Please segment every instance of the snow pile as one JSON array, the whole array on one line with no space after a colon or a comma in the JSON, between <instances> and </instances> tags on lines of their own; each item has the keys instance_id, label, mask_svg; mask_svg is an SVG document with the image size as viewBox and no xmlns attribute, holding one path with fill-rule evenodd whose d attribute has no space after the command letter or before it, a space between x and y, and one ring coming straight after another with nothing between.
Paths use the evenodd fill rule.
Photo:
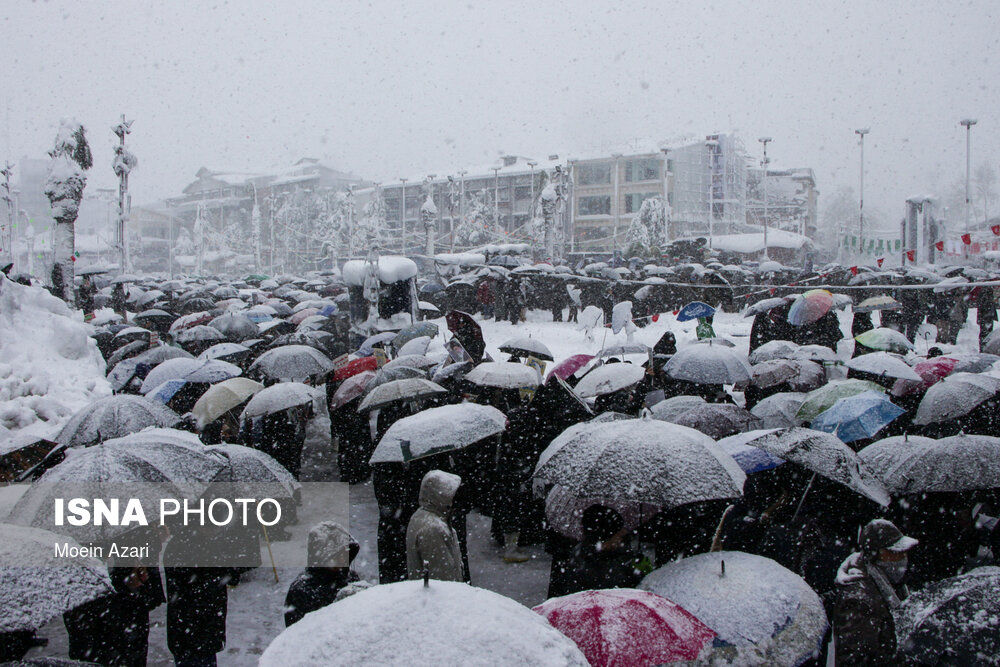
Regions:
<instances>
[{"instance_id":1,"label":"snow pile","mask_svg":"<svg viewBox=\"0 0 1000 667\"><path fill-rule=\"evenodd\" d=\"M419 580L376 586L311 613L279 635L261 655L260 667L307 665L407 665L411 667L447 665L470 667L477 665L585 666L589 664L574 642L557 631L541 616L506 597L462 583L433 581L426 588Z\"/></svg>"},{"instance_id":2,"label":"snow pile","mask_svg":"<svg viewBox=\"0 0 1000 667\"><path fill-rule=\"evenodd\" d=\"M97 399L111 394L111 388L104 376L105 364L79 313L71 311L64 302L37 286L24 286L0 277L0 426L15 432L21 431L42 437L52 438L75 412Z\"/></svg>"},{"instance_id":3,"label":"snow pile","mask_svg":"<svg viewBox=\"0 0 1000 667\"><path fill-rule=\"evenodd\" d=\"M390 284L416 277L418 271L417 264L408 258L399 256L383 256L378 259L379 277L382 283ZM342 276L345 283L354 286L363 286L368 269L368 262L363 260L350 260L343 265Z\"/></svg>"}]
</instances>

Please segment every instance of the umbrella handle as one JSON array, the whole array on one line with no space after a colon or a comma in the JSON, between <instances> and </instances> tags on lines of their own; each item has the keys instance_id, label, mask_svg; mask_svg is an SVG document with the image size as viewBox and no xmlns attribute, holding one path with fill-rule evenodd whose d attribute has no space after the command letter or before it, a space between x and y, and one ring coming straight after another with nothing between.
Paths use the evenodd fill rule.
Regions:
<instances>
[{"instance_id":1,"label":"umbrella handle","mask_svg":"<svg viewBox=\"0 0 1000 667\"><path fill-rule=\"evenodd\" d=\"M270 542L266 526L261 525L270 560L272 565L272 569L275 581L275 583L279 583L278 573L277 573Z\"/></svg>"},{"instance_id":2,"label":"umbrella handle","mask_svg":"<svg viewBox=\"0 0 1000 667\"><path fill-rule=\"evenodd\" d=\"M722 551L723 543L722 535L724 523L727 517L736 506L731 504L724 511L719 521L715 532L710 550L710 552Z\"/></svg>"},{"instance_id":3,"label":"umbrella handle","mask_svg":"<svg viewBox=\"0 0 1000 667\"><path fill-rule=\"evenodd\" d=\"M800 511L806 497L816 477L817 473L814 472L811 477L802 495L794 513L792 517L792 522L796 519Z\"/></svg>"}]
</instances>

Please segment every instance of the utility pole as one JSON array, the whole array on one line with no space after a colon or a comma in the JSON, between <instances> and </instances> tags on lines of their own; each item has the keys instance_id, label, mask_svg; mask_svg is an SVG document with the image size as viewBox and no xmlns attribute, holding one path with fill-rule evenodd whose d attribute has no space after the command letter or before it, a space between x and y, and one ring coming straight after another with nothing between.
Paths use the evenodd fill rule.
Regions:
<instances>
[{"instance_id":1,"label":"utility pole","mask_svg":"<svg viewBox=\"0 0 1000 667\"><path fill-rule=\"evenodd\" d=\"M971 154L971 127L977 123L977 119L962 119L959 124L966 128L966 151L967 155L966 166L966 179L965 206L966 210L965 223L965 233L970 234L971 207L970 190ZM967 260L969 252L969 244L963 243L963 253Z\"/></svg>"},{"instance_id":2,"label":"utility pole","mask_svg":"<svg viewBox=\"0 0 1000 667\"><path fill-rule=\"evenodd\" d=\"M494 210L495 226L497 231L500 232L501 228L500 222L499 201L499 185L498 172L502 167L498 166L492 168L495 173L495 193Z\"/></svg>"},{"instance_id":3,"label":"utility pole","mask_svg":"<svg viewBox=\"0 0 1000 667\"><path fill-rule=\"evenodd\" d=\"M406 183L409 179L400 177L402 185L400 215L401 245L400 254L406 256L406 225L405 221L406 211Z\"/></svg>"},{"instance_id":4,"label":"utility pole","mask_svg":"<svg viewBox=\"0 0 1000 667\"><path fill-rule=\"evenodd\" d=\"M13 229L16 224L17 217L15 204L10 182L13 171L14 165L6 161L4 168L0 172L4 179L0 185L3 189L2 199L5 201L7 208L7 222L2 228L2 234L0 234L0 257L8 256L10 260L1 260L5 265L8 261L12 262L16 260L13 247Z\"/></svg>"},{"instance_id":5,"label":"utility pole","mask_svg":"<svg viewBox=\"0 0 1000 667\"><path fill-rule=\"evenodd\" d=\"M763 157L762 164L763 170L762 174L763 192L763 223L764 245L764 256L768 259L768 197L767 182L769 158L767 156L767 144L772 141L772 137L762 137L757 140L763 144Z\"/></svg>"},{"instance_id":6,"label":"utility pole","mask_svg":"<svg viewBox=\"0 0 1000 667\"><path fill-rule=\"evenodd\" d=\"M860 182L859 205L859 232L858 241L859 243L858 250L863 253L864 241L863 237L864 229L863 203L864 195L864 136L870 132L870 128L861 128L854 131L860 138Z\"/></svg>"}]
</instances>

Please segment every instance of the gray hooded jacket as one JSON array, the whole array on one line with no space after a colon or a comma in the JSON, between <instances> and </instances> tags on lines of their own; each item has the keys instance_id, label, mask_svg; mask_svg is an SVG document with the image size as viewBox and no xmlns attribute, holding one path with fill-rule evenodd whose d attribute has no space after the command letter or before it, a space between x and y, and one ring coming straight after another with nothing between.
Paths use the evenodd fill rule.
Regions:
<instances>
[{"instance_id":1,"label":"gray hooded jacket","mask_svg":"<svg viewBox=\"0 0 1000 667\"><path fill-rule=\"evenodd\" d=\"M463 568L457 534L449 524L448 517L454 497L461 483L461 477L438 470L431 470L422 479L419 497L420 508L411 517L406 533L407 569L410 580L422 578L426 562L430 578L447 581L463 581Z\"/></svg>"}]
</instances>

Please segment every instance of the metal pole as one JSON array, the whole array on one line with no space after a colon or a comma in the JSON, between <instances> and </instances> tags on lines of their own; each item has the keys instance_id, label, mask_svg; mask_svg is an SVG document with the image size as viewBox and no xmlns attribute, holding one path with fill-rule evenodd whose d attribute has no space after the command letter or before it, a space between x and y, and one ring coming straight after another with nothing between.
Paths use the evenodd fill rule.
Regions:
<instances>
[{"instance_id":1,"label":"metal pole","mask_svg":"<svg viewBox=\"0 0 1000 667\"><path fill-rule=\"evenodd\" d=\"M768 198L767 181L769 160L767 156L767 144L773 139L770 137L762 137L758 139L763 145L763 159L762 163L763 169L762 175L763 189L763 224L764 246L764 256L768 259Z\"/></svg>"},{"instance_id":2,"label":"metal pole","mask_svg":"<svg viewBox=\"0 0 1000 667\"><path fill-rule=\"evenodd\" d=\"M495 173L495 194L494 209L495 225L498 232L501 230L499 206L499 183L498 174L500 167L494 167L493 169Z\"/></svg>"},{"instance_id":3,"label":"metal pole","mask_svg":"<svg viewBox=\"0 0 1000 667\"><path fill-rule=\"evenodd\" d=\"M406 253L406 226L405 221L406 209L406 182L409 180L405 178L400 178L402 185L400 217L401 241L400 254L405 255Z\"/></svg>"},{"instance_id":4,"label":"metal pole","mask_svg":"<svg viewBox=\"0 0 1000 667\"><path fill-rule=\"evenodd\" d=\"M965 231L966 235L970 233L971 208L970 189L971 159L971 127L977 123L977 119L964 119L959 123L966 128L967 147L966 174L966 185L965 200L966 208ZM963 254L968 259L969 245L963 242Z\"/></svg>"},{"instance_id":5,"label":"metal pole","mask_svg":"<svg viewBox=\"0 0 1000 667\"><path fill-rule=\"evenodd\" d=\"M866 134L870 132L870 128L855 129L855 133L860 136L860 184L859 207L859 251L863 251L863 234L864 226L863 207L864 185L864 138Z\"/></svg>"}]
</instances>

